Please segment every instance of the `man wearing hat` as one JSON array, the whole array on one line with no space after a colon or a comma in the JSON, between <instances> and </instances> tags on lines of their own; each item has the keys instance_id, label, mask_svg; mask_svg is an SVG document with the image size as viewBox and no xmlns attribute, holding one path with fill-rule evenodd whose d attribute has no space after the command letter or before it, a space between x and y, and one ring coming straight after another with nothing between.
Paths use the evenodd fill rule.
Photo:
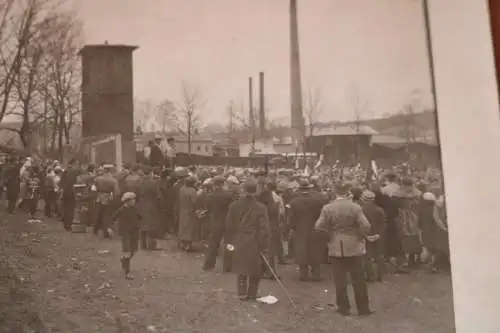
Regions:
<instances>
[{"instance_id":1,"label":"man wearing hat","mask_svg":"<svg viewBox=\"0 0 500 333\"><path fill-rule=\"evenodd\" d=\"M193 250L192 246L193 242L197 240L197 232L198 220L195 212L196 210L196 205L197 195L195 186L197 182L197 178L193 176L190 176L185 179L184 184L179 193L179 229L178 236L180 248L185 251L188 252Z\"/></svg>"},{"instance_id":2,"label":"man wearing hat","mask_svg":"<svg viewBox=\"0 0 500 333\"><path fill-rule=\"evenodd\" d=\"M76 200L74 190L74 185L77 184L78 176L80 175L81 171L78 161L76 159L72 159L69 163L68 167L62 174L60 182L60 187L62 191L62 200L63 219L64 227L67 231L71 231L71 225L72 225L75 212Z\"/></svg>"},{"instance_id":3,"label":"man wearing hat","mask_svg":"<svg viewBox=\"0 0 500 333\"><path fill-rule=\"evenodd\" d=\"M315 228L326 233L330 239L329 246L329 255L333 260L335 285L336 289L336 301L338 308L337 312L342 315L346 316L350 316L350 303L348 297L348 278L350 275L355 296L356 303L359 315L369 315L373 313L370 309L369 304L367 285L363 265L366 252L365 239L370 230L370 225L360 206L349 199L349 186L342 184L338 184L336 188L336 200L322 208L320 216L316 222Z\"/></svg>"},{"instance_id":4,"label":"man wearing hat","mask_svg":"<svg viewBox=\"0 0 500 333\"><path fill-rule=\"evenodd\" d=\"M375 204L375 193L368 190L366 190L361 193L360 201L365 215L371 227L366 239L366 263L365 268L368 282L381 281L385 272L384 266L383 253L384 237L386 225L386 215L382 208L381 208Z\"/></svg>"},{"instance_id":5,"label":"man wearing hat","mask_svg":"<svg viewBox=\"0 0 500 333\"><path fill-rule=\"evenodd\" d=\"M320 214L323 206L325 202L319 199L317 195L311 191L312 187L307 178L299 179L299 188L298 192L289 204L288 219L288 225L292 232L291 237L293 244L293 251L295 262L299 267L299 277L300 281L321 281L320 266L324 261L324 253L326 250L326 245L315 232L314 225Z\"/></svg>"},{"instance_id":6,"label":"man wearing hat","mask_svg":"<svg viewBox=\"0 0 500 333\"><path fill-rule=\"evenodd\" d=\"M160 166L160 167L164 166L165 162L165 158L160 145L163 139L160 135L156 135L154 141L150 147L149 156L149 165L155 167Z\"/></svg>"},{"instance_id":7,"label":"man wearing hat","mask_svg":"<svg viewBox=\"0 0 500 333\"><path fill-rule=\"evenodd\" d=\"M252 180L248 180L242 185L243 193L241 197L230 205L226 220L226 249L232 252L233 258L233 270L237 275L237 287L238 297L242 300L256 300L258 297L258 289L261 278L263 274L263 260L267 253L270 234L269 223L266 206L256 200L257 190L257 186L256 182Z\"/></svg>"},{"instance_id":8,"label":"man wearing hat","mask_svg":"<svg viewBox=\"0 0 500 333\"><path fill-rule=\"evenodd\" d=\"M233 195L228 191L224 189L225 180L222 176L217 176L212 179L214 189L209 195L207 201L207 207L209 219L210 238L203 268L203 270L208 271L212 270L215 267L217 254L222 240L225 236L226 233L225 220L229 207L233 200ZM224 251L223 266L223 272L231 272L230 257L228 251Z\"/></svg>"}]
</instances>

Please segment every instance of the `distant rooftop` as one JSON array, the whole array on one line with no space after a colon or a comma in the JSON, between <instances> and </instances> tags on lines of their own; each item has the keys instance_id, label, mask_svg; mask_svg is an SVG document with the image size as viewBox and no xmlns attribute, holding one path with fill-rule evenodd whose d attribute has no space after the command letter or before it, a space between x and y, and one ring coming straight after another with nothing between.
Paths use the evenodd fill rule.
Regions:
<instances>
[{"instance_id":1,"label":"distant rooftop","mask_svg":"<svg viewBox=\"0 0 500 333\"><path fill-rule=\"evenodd\" d=\"M334 125L324 128L320 128L315 131L313 136L332 136L363 135L367 135L369 136L378 134L379 133L369 126L363 125L358 126L350 124L351 125Z\"/></svg>"}]
</instances>

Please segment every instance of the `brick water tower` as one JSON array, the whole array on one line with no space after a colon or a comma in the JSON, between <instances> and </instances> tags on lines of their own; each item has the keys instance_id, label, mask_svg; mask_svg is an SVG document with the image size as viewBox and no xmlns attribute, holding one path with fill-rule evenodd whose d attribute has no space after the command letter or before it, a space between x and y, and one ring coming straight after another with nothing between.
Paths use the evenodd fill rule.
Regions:
<instances>
[{"instance_id":1,"label":"brick water tower","mask_svg":"<svg viewBox=\"0 0 500 333\"><path fill-rule=\"evenodd\" d=\"M121 151L121 163L134 163L136 159L136 152L134 140L133 97L133 65L132 54L137 46L101 44L103 45L85 45L80 52L82 60L82 132L83 140L105 140L106 136L121 134L121 140L120 144L114 144L100 153L101 157L98 162L102 162L106 156L113 156L113 151ZM105 162L118 162L109 160Z\"/></svg>"}]
</instances>

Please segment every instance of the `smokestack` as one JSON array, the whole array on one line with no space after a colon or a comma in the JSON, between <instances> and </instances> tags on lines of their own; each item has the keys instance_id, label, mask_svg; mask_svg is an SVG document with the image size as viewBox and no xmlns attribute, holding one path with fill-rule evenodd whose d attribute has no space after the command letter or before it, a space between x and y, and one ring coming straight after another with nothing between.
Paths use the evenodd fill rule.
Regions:
<instances>
[{"instance_id":1,"label":"smokestack","mask_svg":"<svg viewBox=\"0 0 500 333\"><path fill-rule=\"evenodd\" d=\"M261 137L266 137L266 124L265 105L265 96L264 90L265 92L264 79L264 73L260 71L259 76L259 121L260 133Z\"/></svg>"},{"instance_id":2,"label":"smokestack","mask_svg":"<svg viewBox=\"0 0 500 333\"><path fill-rule=\"evenodd\" d=\"M252 77L249 77L249 122L251 134L252 142L252 150L256 149L255 148L255 119L253 107L253 86Z\"/></svg>"},{"instance_id":3,"label":"smokestack","mask_svg":"<svg viewBox=\"0 0 500 333\"><path fill-rule=\"evenodd\" d=\"M302 98L301 75L300 62L299 39L298 32L297 9L297 0L290 0L290 85L291 107L291 126L294 133L294 139L301 143L302 143L304 136L304 131L305 127L302 108Z\"/></svg>"}]
</instances>

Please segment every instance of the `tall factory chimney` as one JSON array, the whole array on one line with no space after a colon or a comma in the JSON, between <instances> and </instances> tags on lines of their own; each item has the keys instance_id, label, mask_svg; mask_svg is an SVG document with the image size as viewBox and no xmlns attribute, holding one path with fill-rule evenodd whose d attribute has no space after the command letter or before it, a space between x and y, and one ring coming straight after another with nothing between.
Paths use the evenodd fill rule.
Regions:
<instances>
[{"instance_id":1,"label":"tall factory chimney","mask_svg":"<svg viewBox=\"0 0 500 333\"><path fill-rule=\"evenodd\" d=\"M260 135L263 139L267 136L266 129L266 124L265 103L265 94L264 77L264 73L260 71L259 76L259 125Z\"/></svg>"},{"instance_id":2,"label":"tall factory chimney","mask_svg":"<svg viewBox=\"0 0 500 333\"><path fill-rule=\"evenodd\" d=\"M249 124L251 133L252 145L252 150L256 149L255 148L255 126L256 128L253 101L253 84L252 77L249 77Z\"/></svg>"},{"instance_id":3,"label":"tall factory chimney","mask_svg":"<svg viewBox=\"0 0 500 333\"><path fill-rule=\"evenodd\" d=\"M305 127L302 106L302 97L301 76L299 42L298 29L297 10L297 0L290 0L290 87L291 109L291 125L294 135L294 139L301 145L303 144Z\"/></svg>"}]
</instances>

